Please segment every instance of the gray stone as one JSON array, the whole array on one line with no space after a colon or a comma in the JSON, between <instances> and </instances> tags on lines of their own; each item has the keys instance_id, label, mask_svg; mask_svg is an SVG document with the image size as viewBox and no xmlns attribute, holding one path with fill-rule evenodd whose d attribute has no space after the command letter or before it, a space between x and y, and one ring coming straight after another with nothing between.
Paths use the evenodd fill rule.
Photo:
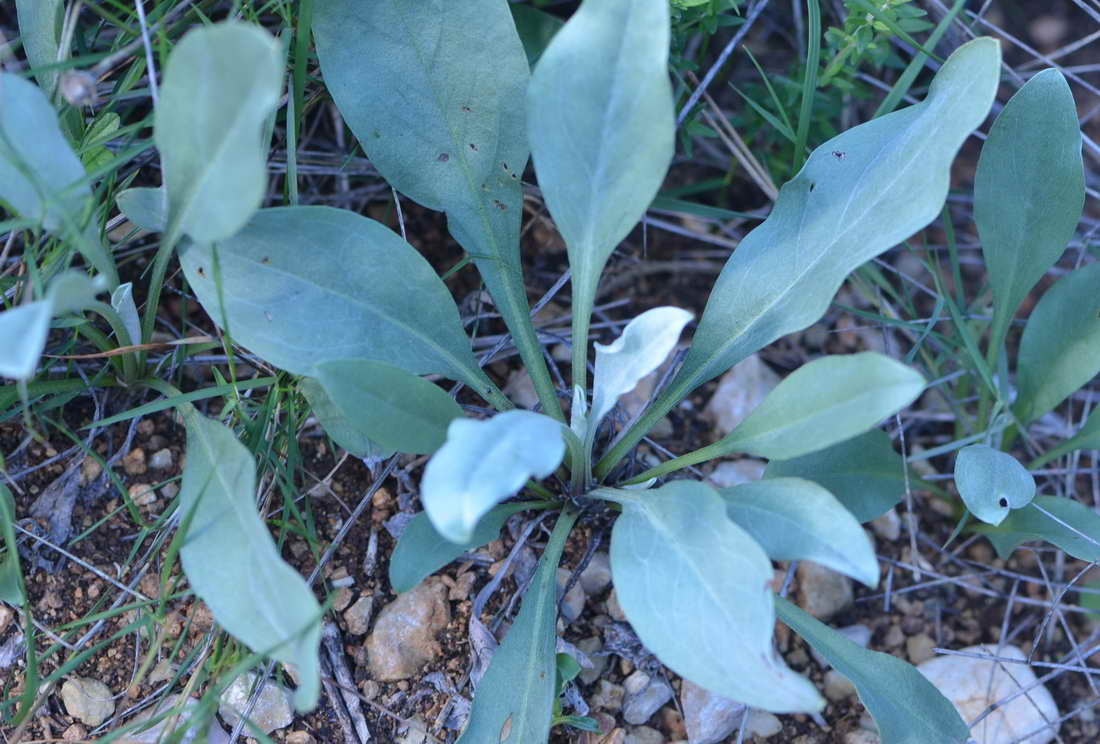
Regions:
<instances>
[{"instance_id":1,"label":"gray stone","mask_svg":"<svg viewBox=\"0 0 1100 744\"><path fill-rule=\"evenodd\" d=\"M582 683L590 685L600 678L607 666L608 656L598 654L603 648L602 640L597 635L577 642L576 646L582 652L587 655L592 664L592 668L583 668L578 676Z\"/></svg>"},{"instance_id":2,"label":"gray stone","mask_svg":"<svg viewBox=\"0 0 1100 744\"><path fill-rule=\"evenodd\" d=\"M673 691L666 681L659 678L650 678L640 671L636 671L623 683L627 693L624 699L623 708L623 719L628 723L636 725L644 724L658 710L673 697ZM643 677L646 683L644 687L639 684Z\"/></svg>"},{"instance_id":3,"label":"gray stone","mask_svg":"<svg viewBox=\"0 0 1100 744\"><path fill-rule=\"evenodd\" d=\"M681 687L681 704L690 744L718 744L723 741L737 729L745 712L745 706L741 703L713 693L685 679Z\"/></svg>"},{"instance_id":4,"label":"gray stone","mask_svg":"<svg viewBox=\"0 0 1100 744\"><path fill-rule=\"evenodd\" d=\"M379 612L373 632L367 639L366 646L371 677L379 681L396 681L412 677L442 652L435 636L451 621L446 586L439 578L429 578L413 589L400 595Z\"/></svg>"},{"instance_id":5,"label":"gray stone","mask_svg":"<svg viewBox=\"0 0 1100 744\"><path fill-rule=\"evenodd\" d=\"M1046 744L1056 738L1060 723L1054 723L1061 717L1052 696L1044 685L1037 683L1037 678L1029 666L1021 663L999 662L967 656L943 655L924 662L916 668L955 706L965 722L972 722L992 704L1023 690L1028 692L998 707L971 731L971 737L984 744L1007 744L1012 741L1021 744ZM979 654L1023 661L1027 658L1019 648L1009 645L980 645L962 649L963 653Z\"/></svg>"},{"instance_id":6,"label":"gray stone","mask_svg":"<svg viewBox=\"0 0 1100 744\"><path fill-rule=\"evenodd\" d=\"M419 718L414 718L408 721L407 729L397 739L395 744L424 744L428 742L427 731L427 725Z\"/></svg>"},{"instance_id":7,"label":"gray stone","mask_svg":"<svg viewBox=\"0 0 1100 744\"><path fill-rule=\"evenodd\" d=\"M265 734L290 726L293 720L292 694L274 681L269 679L263 687L260 696L249 717L250 721ZM258 675L250 672L239 677L222 693L218 712L229 727L234 727L241 719L241 714L247 708Z\"/></svg>"},{"instance_id":8,"label":"gray stone","mask_svg":"<svg viewBox=\"0 0 1100 744\"><path fill-rule=\"evenodd\" d=\"M736 365L721 378L717 388L704 409L704 416L713 423L718 433L723 436L731 432L763 399L781 380L774 372L763 363L757 354L753 354Z\"/></svg>"},{"instance_id":9,"label":"gray stone","mask_svg":"<svg viewBox=\"0 0 1100 744\"><path fill-rule=\"evenodd\" d=\"M606 552L597 552L592 557L589 563L582 572L579 580L584 592L590 596L600 595L611 583L612 579L609 557Z\"/></svg>"},{"instance_id":10,"label":"gray stone","mask_svg":"<svg viewBox=\"0 0 1100 744\"><path fill-rule=\"evenodd\" d=\"M197 705L197 701L189 698L183 701L181 714L177 716L167 716L147 729L129 733L116 740L116 744L158 744L166 739L166 735L185 724L188 718L189 711ZM136 716L131 723L141 723L175 708L179 705L183 696L176 694L163 700L154 708ZM206 731L206 737L197 744L226 744L229 739L228 735L215 719L212 719ZM180 744L196 744L200 732L188 730L180 740Z\"/></svg>"},{"instance_id":11,"label":"gray stone","mask_svg":"<svg viewBox=\"0 0 1100 744\"><path fill-rule=\"evenodd\" d=\"M171 450L166 447L155 452L150 458L148 462L149 467L156 469L167 469L173 466L174 460L173 454Z\"/></svg>"},{"instance_id":12,"label":"gray stone","mask_svg":"<svg viewBox=\"0 0 1100 744\"><path fill-rule=\"evenodd\" d=\"M606 710L612 712L616 712L621 709L624 696L624 691L622 686L603 679L598 682L596 691L588 702L592 709L597 710Z\"/></svg>"},{"instance_id":13,"label":"gray stone","mask_svg":"<svg viewBox=\"0 0 1100 744\"><path fill-rule=\"evenodd\" d=\"M830 618L850 605L854 597L852 582L848 577L811 561L801 561L796 575L799 582L798 595L799 605L807 612L819 619L824 620Z\"/></svg>"},{"instance_id":14,"label":"gray stone","mask_svg":"<svg viewBox=\"0 0 1100 744\"><path fill-rule=\"evenodd\" d=\"M900 538L901 530L901 520L895 508L892 508L871 522L871 528L877 536L889 541L895 541Z\"/></svg>"},{"instance_id":15,"label":"gray stone","mask_svg":"<svg viewBox=\"0 0 1100 744\"><path fill-rule=\"evenodd\" d=\"M657 730L647 726L640 726L634 728L626 734L624 744L664 744L666 740L663 734Z\"/></svg>"},{"instance_id":16,"label":"gray stone","mask_svg":"<svg viewBox=\"0 0 1100 744\"><path fill-rule=\"evenodd\" d=\"M103 723L114 713L115 704L111 691L104 683L91 678L73 677L64 682L61 689L61 698L69 715L88 726L95 727Z\"/></svg>"},{"instance_id":17,"label":"gray stone","mask_svg":"<svg viewBox=\"0 0 1100 744\"><path fill-rule=\"evenodd\" d=\"M836 629L840 634L844 636L849 640L864 648L868 647L872 634L872 630L867 626L860 624L857 624ZM829 669L831 665L824 656L819 653L816 649L811 649L814 660L824 669Z\"/></svg>"},{"instance_id":18,"label":"gray stone","mask_svg":"<svg viewBox=\"0 0 1100 744\"><path fill-rule=\"evenodd\" d=\"M746 737L754 736L765 739L775 735L782 731L782 725L778 718L772 714L765 711L755 709L750 712L746 728Z\"/></svg>"},{"instance_id":19,"label":"gray stone","mask_svg":"<svg viewBox=\"0 0 1100 744\"><path fill-rule=\"evenodd\" d=\"M561 614L567 624L577 619L583 611L586 600L586 596L579 577L570 589L561 605ZM571 570L563 568L557 568L557 591L559 599L572 574Z\"/></svg>"},{"instance_id":20,"label":"gray stone","mask_svg":"<svg viewBox=\"0 0 1100 744\"><path fill-rule=\"evenodd\" d=\"M518 369L510 373L503 390L507 397L515 403L519 408L534 409L538 403L539 399L532 380L526 370Z\"/></svg>"},{"instance_id":21,"label":"gray stone","mask_svg":"<svg viewBox=\"0 0 1100 744\"><path fill-rule=\"evenodd\" d=\"M847 699L856 693L856 688L849 679L835 670L830 670L825 674L824 681L824 692L826 697L833 702L838 702Z\"/></svg>"},{"instance_id":22,"label":"gray stone","mask_svg":"<svg viewBox=\"0 0 1100 744\"><path fill-rule=\"evenodd\" d=\"M343 617L347 626L348 633L352 635L361 635L366 634L369 628L373 605L373 595L369 594L361 597L344 612Z\"/></svg>"},{"instance_id":23,"label":"gray stone","mask_svg":"<svg viewBox=\"0 0 1100 744\"><path fill-rule=\"evenodd\" d=\"M721 489L756 481L762 478L766 465L763 461L747 458L742 458L735 461L721 461L707 477L709 483Z\"/></svg>"}]
</instances>

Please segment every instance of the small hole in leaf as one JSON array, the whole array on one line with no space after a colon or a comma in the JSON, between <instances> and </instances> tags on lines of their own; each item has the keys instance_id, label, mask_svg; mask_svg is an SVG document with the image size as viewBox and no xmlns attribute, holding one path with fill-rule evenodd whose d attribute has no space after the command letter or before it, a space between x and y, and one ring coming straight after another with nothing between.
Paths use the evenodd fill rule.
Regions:
<instances>
[{"instance_id":1,"label":"small hole in leaf","mask_svg":"<svg viewBox=\"0 0 1100 744\"><path fill-rule=\"evenodd\" d=\"M813 192L816 186L816 184L812 182L811 182L809 186L809 192Z\"/></svg>"},{"instance_id":2,"label":"small hole in leaf","mask_svg":"<svg viewBox=\"0 0 1100 744\"><path fill-rule=\"evenodd\" d=\"M469 146L471 150L477 152L478 150L476 144L470 142Z\"/></svg>"},{"instance_id":3,"label":"small hole in leaf","mask_svg":"<svg viewBox=\"0 0 1100 744\"><path fill-rule=\"evenodd\" d=\"M204 278L207 276L203 267L199 266L198 268L197 266L197 272L199 276Z\"/></svg>"},{"instance_id":4,"label":"small hole in leaf","mask_svg":"<svg viewBox=\"0 0 1100 744\"><path fill-rule=\"evenodd\" d=\"M265 256L261 258L261 263L265 264L269 264L271 261L269 257Z\"/></svg>"},{"instance_id":5,"label":"small hole in leaf","mask_svg":"<svg viewBox=\"0 0 1100 744\"><path fill-rule=\"evenodd\" d=\"M466 105L462 105L460 109L464 112L471 112L472 109L468 106Z\"/></svg>"},{"instance_id":6,"label":"small hole in leaf","mask_svg":"<svg viewBox=\"0 0 1100 744\"><path fill-rule=\"evenodd\" d=\"M1003 508L1007 508L1009 504L1008 503L1007 499L1003 497L1001 497L998 502L1001 507Z\"/></svg>"},{"instance_id":7,"label":"small hole in leaf","mask_svg":"<svg viewBox=\"0 0 1100 744\"><path fill-rule=\"evenodd\" d=\"M444 163L449 161L449 153L440 153L437 159L438 162L442 162Z\"/></svg>"}]
</instances>

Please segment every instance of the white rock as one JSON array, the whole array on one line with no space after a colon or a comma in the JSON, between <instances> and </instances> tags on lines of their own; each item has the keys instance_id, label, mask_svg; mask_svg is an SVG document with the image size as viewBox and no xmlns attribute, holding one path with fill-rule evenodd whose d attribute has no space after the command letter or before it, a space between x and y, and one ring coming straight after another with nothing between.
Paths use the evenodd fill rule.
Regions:
<instances>
[{"instance_id":1,"label":"white rock","mask_svg":"<svg viewBox=\"0 0 1100 744\"><path fill-rule=\"evenodd\" d=\"M724 436L734 429L763 399L781 380L774 372L763 363L757 354L753 354L736 365L721 378L715 392L704 409L704 416L712 422L720 435Z\"/></svg>"},{"instance_id":2,"label":"white rock","mask_svg":"<svg viewBox=\"0 0 1100 744\"><path fill-rule=\"evenodd\" d=\"M742 458L735 461L721 461L707 477L707 481L718 488L727 488L758 480L762 478L766 465L763 461L747 458Z\"/></svg>"},{"instance_id":3,"label":"white rock","mask_svg":"<svg viewBox=\"0 0 1100 744\"><path fill-rule=\"evenodd\" d=\"M871 527L875 534L884 539L890 541L895 541L900 538L901 530L901 519L895 508L892 508L871 522Z\"/></svg>"},{"instance_id":4,"label":"white rock","mask_svg":"<svg viewBox=\"0 0 1100 744\"><path fill-rule=\"evenodd\" d=\"M157 469L166 469L172 467L174 460L173 454L169 448L163 448L154 453L150 458L148 463L150 468Z\"/></svg>"},{"instance_id":5,"label":"white rock","mask_svg":"<svg viewBox=\"0 0 1100 744\"><path fill-rule=\"evenodd\" d=\"M189 711L197 705L197 701L188 697L183 703L180 716L167 716L147 729L130 733L116 740L116 744L157 744L166 738L166 734L184 726L188 719ZM177 706L183 696L176 694L163 700L151 710L144 712L133 719L133 722L142 722L171 710ZM229 738L227 734L213 718L206 731L206 738L201 740L201 744L225 744ZM188 730L181 740L181 744L195 744L200 732L193 730Z\"/></svg>"},{"instance_id":6,"label":"white rock","mask_svg":"<svg viewBox=\"0 0 1100 744\"><path fill-rule=\"evenodd\" d=\"M761 738L768 738L782 732L782 725L778 718L772 714L765 711L753 709L749 714L749 718L746 727L746 737L755 736Z\"/></svg>"},{"instance_id":7,"label":"white rock","mask_svg":"<svg viewBox=\"0 0 1100 744\"><path fill-rule=\"evenodd\" d=\"M60 694L69 715L90 727L99 726L111 716L115 709L115 703L111 691L104 683L90 678L72 677L63 683Z\"/></svg>"},{"instance_id":8,"label":"white rock","mask_svg":"<svg viewBox=\"0 0 1100 744\"><path fill-rule=\"evenodd\" d=\"M582 586L580 576L569 590L561 604L561 613L566 623L570 623L577 619L583 611L586 600L585 592ZM571 570L563 568L557 568L557 592L559 599L572 574Z\"/></svg>"},{"instance_id":9,"label":"white rock","mask_svg":"<svg viewBox=\"0 0 1100 744\"><path fill-rule=\"evenodd\" d=\"M503 389L504 393L520 408L533 409L539 401L533 382L528 373L522 369L517 369L510 373Z\"/></svg>"},{"instance_id":10,"label":"white rock","mask_svg":"<svg viewBox=\"0 0 1100 744\"><path fill-rule=\"evenodd\" d=\"M647 726L640 726L634 728L626 734L624 744L664 744L665 738L661 732Z\"/></svg>"},{"instance_id":11,"label":"white rock","mask_svg":"<svg viewBox=\"0 0 1100 744\"><path fill-rule=\"evenodd\" d=\"M846 733L844 740L844 744L881 744L881 740L878 734L864 729L857 729Z\"/></svg>"},{"instance_id":12,"label":"white rock","mask_svg":"<svg viewBox=\"0 0 1100 744\"><path fill-rule=\"evenodd\" d=\"M581 574L579 580L584 592L591 596L600 594L610 585L612 577L608 553L600 551L594 554L589 563Z\"/></svg>"},{"instance_id":13,"label":"white rock","mask_svg":"<svg viewBox=\"0 0 1100 744\"><path fill-rule=\"evenodd\" d=\"M419 718L412 718L408 723L407 730L397 739L396 744L423 744L428 741L427 734L427 725Z\"/></svg>"},{"instance_id":14,"label":"white rock","mask_svg":"<svg viewBox=\"0 0 1100 744\"><path fill-rule=\"evenodd\" d=\"M1060 714L1050 693L1045 686L1036 683L1036 676L1027 664L999 662L966 656L946 655L926 661L916 668L954 704L965 722L973 721L992 704L1023 689L1029 692L997 708L971 731L971 736L983 744L1007 744L1012 741L1021 744L1046 744L1055 739L1060 724L1046 725L1057 720ZM1022 661L1027 657L1015 646L980 645L961 649L966 653L984 654Z\"/></svg>"},{"instance_id":15,"label":"white rock","mask_svg":"<svg viewBox=\"0 0 1100 744\"><path fill-rule=\"evenodd\" d=\"M373 594L368 594L361 597L345 611L343 615L349 635L362 635L367 633L372 613L373 603Z\"/></svg>"},{"instance_id":16,"label":"white rock","mask_svg":"<svg viewBox=\"0 0 1100 744\"><path fill-rule=\"evenodd\" d=\"M291 694L272 680L268 680L261 692L260 697L248 718L265 734L289 726L293 721L293 711ZM219 707L219 713L230 728L236 725L248 704L257 676L253 673L248 673L237 678L222 694Z\"/></svg>"},{"instance_id":17,"label":"white rock","mask_svg":"<svg viewBox=\"0 0 1100 744\"><path fill-rule=\"evenodd\" d=\"M799 582L798 595L799 605L807 612L819 619L828 619L850 605L854 597L852 581L846 576L813 562L804 560L798 565L797 576Z\"/></svg>"},{"instance_id":18,"label":"white rock","mask_svg":"<svg viewBox=\"0 0 1100 744\"><path fill-rule=\"evenodd\" d=\"M746 708L742 703L723 697L684 679L682 683L680 700L690 744L720 744L738 728Z\"/></svg>"},{"instance_id":19,"label":"white rock","mask_svg":"<svg viewBox=\"0 0 1100 744\"><path fill-rule=\"evenodd\" d=\"M835 670L830 670L825 674L824 681L824 692L826 697L831 701L838 702L848 698L856 694L856 688L849 679Z\"/></svg>"}]
</instances>

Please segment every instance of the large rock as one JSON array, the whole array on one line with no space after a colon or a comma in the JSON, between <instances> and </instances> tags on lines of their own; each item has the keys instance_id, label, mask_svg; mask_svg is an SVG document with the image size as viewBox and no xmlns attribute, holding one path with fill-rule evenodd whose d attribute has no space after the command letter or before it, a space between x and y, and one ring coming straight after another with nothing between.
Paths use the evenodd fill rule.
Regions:
<instances>
[{"instance_id":1,"label":"large rock","mask_svg":"<svg viewBox=\"0 0 1100 744\"><path fill-rule=\"evenodd\" d=\"M919 665L917 669L949 699L966 722L972 722L992 704L1025 688L1028 692L997 708L971 731L971 736L983 744L1046 744L1055 739L1059 728L1059 711L1049 691L1041 684L1036 684L1036 676L1026 664L999 662L967 656L947 655L934 658ZM961 649L965 653L982 654L1023 661L1027 658L1018 647L1010 646L979 645Z\"/></svg>"},{"instance_id":2,"label":"large rock","mask_svg":"<svg viewBox=\"0 0 1100 744\"><path fill-rule=\"evenodd\" d=\"M292 697L290 692L273 681L269 679L262 689L259 697L248 718L265 734L289 726L293 721ZM241 720L242 712L247 708L257 677L255 673L247 673L237 678L222 694L220 700L219 713L228 726L233 727Z\"/></svg>"},{"instance_id":3,"label":"large rock","mask_svg":"<svg viewBox=\"0 0 1100 744\"><path fill-rule=\"evenodd\" d=\"M704 416L711 421L719 434L724 436L733 430L763 399L781 380L774 372L763 363L757 354L753 354L737 364L720 379L718 386L704 410Z\"/></svg>"},{"instance_id":4,"label":"large rock","mask_svg":"<svg viewBox=\"0 0 1100 744\"><path fill-rule=\"evenodd\" d=\"M92 727L98 726L108 719L114 713L115 707L114 699L110 689L102 682L90 678L72 677L63 683L60 694L68 714L79 721Z\"/></svg>"},{"instance_id":5,"label":"large rock","mask_svg":"<svg viewBox=\"0 0 1100 744\"><path fill-rule=\"evenodd\" d=\"M723 741L737 729L746 710L745 704L723 697L684 679L681 688L681 704L690 744L718 744Z\"/></svg>"},{"instance_id":6,"label":"large rock","mask_svg":"<svg viewBox=\"0 0 1100 744\"><path fill-rule=\"evenodd\" d=\"M427 664L442 653L435 635L448 625L450 617L446 585L437 578L430 578L411 590L399 596L379 612L372 634L367 638L366 647L371 678L380 681L397 681L415 676Z\"/></svg>"}]
</instances>

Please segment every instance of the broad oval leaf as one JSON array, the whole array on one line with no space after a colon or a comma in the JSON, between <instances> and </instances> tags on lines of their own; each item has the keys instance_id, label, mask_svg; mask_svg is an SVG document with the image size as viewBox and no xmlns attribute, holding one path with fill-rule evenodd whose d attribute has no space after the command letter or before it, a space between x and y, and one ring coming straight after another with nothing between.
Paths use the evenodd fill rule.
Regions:
<instances>
[{"instance_id":1,"label":"broad oval leaf","mask_svg":"<svg viewBox=\"0 0 1100 744\"><path fill-rule=\"evenodd\" d=\"M536 66L527 94L529 136L539 184L552 217L567 246L572 275L574 323L581 323L584 337L599 277L611 252L641 218L662 184L674 152L675 122L672 92L668 77L669 7L667 0L586 0L554 37Z\"/></svg>"},{"instance_id":2,"label":"broad oval leaf","mask_svg":"<svg viewBox=\"0 0 1100 744\"><path fill-rule=\"evenodd\" d=\"M57 65L60 46L65 4L62 0L15 0L19 31L19 37L28 61L39 84L48 97L52 97L55 92L60 71L56 69L41 69Z\"/></svg>"},{"instance_id":3,"label":"broad oval leaf","mask_svg":"<svg viewBox=\"0 0 1100 744\"><path fill-rule=\"evenodd\" d=\"M878 428L845 441L797 458L770 461L764 473L765 479L795 477L812 481L824 487L862 523L877 518L899 502L905 493L905 463L893 447L890 437Z\"/></svg>"},{"instance_id":4,"label":"broad oval leaf","mask_svg":"<svg viewBox=\"0 0 1100 744\"><path fill-rule=\"evenodd\" d=\"M167 198L167 234L181 231L199 242L216 241L236 233L260 206L266 187L266 144L260 138L265 121L277 104L281 90L283 59L279 43L259 26L235 22L224 22L194 29L186 34L174 48L166 65L154 122L154 140L160 152Z\"/></svg>"},{"instance_id":5,"label":"broad oval leaf","mask_svg":"<svg viewBox=\"0 0 1100 744\"><path fill-rule=\"evenodd\" d=\"M772 712L818 711L824 704L811 682L787 668L775 653L771 642L775 616L770 582L774 576L771 561L752 537L728 517L725 503L715 490L702 483L681 480L644 492L598 489L590 495L620 502L624 510L614 524L609 555L619 604L644 645L674 672L717 694ZM669 632L676 628L691 628L691 633Z\"/></svg>"},{"instance_id":6,"label":"broad oval leaf","mask_svg":"<svg viewBox=\"0 0 1100 744\"><path fill-rule=\"evenodd\" d=\"M131 282L127 282L116 287L111 296L111 305L121 318L129 336L129 344L141 343L141 323L136 304L133 298L133 286Z\"/></svg>"},{"instance_id":7,"label":"broad oval leaf","mask_svg":"<svg viewBox=\"0 0 1100 744\"><path fill-rule=\"evenodd\" d=\"M495 505L516 493L529 479L547 477L558 467L564 455L565 445L559 423L545 415L521 410L512 410L484 420L458 419L449 424L446 444L429 459L421 483L421 500L436 530L452 542L465 543L469 541L479 520Z\"/></svg>"},{"instance_id":8,"label":"broad oval leaf","mask_svg":"<svg viewBox=\"0 0 1100 744\"><path fill-rule=\"evenodd\" d=\"M1035 496L1036 486L1033 476L1012 456L983 444L975 444L960 449L957 455L954 472L955 482L960 495L967 507L976 517L984 522L995 525L1000 524L1011 510L1019 509L1030 503Z\"/></svg>"},{"instance_id":9,"label":"broad oval leaf","mask_svg":"<svg viewBox=\"0 0 1100 744\"><path fill-rule=\"evenodd\" d=\"M319 694L319 647L321 609L304 579L282 559L265 524L258 515L255 502L255 462L230 429L191 410L186 413L188 455L180 492L180 509L187 528L180 551L183 568L195 594L208 605L219 625L254 651L263 653L281 662L297 665L299 685L295 695L295 707L302 712L316 707Z\"/></svg>"},{"instance_id":10,"label":"broad oval leaf","mask_svg":"<svg viewBox=\"0 0 1100 744\"><path fill-rule=\"evenodd\" d=\"M106 282L102 276L92 277L81 271L75 270L67 270L60 274L51 281L48 290L48 298L51 304L52 314L57 315L80 311L86 308L95 301L96 294L106 290Z\"/></svg>"},{"instance_id":11,"label":"broad oval leaf","mask_svg":"<svg viewBox=\"0 0 1100 744\"><path fill-rule=\"evenodd\" d=\"M801 456L832 445L864 432L911 403L924 389L925 381L917 371L873 351L853 355L827 356L807 363L787 377L728 435L707 450L724 454L744 452L771 459L788 459Z\"/></svg>"},{"instance_id":12,"label":"broad oval leaf","mask_svg":"<svg viewBox=\"0 0 1100 744\"><path fill-rule=\"evenodd\" d=\"M782 187L770 216L742 240L725 265L711 293L687 358L678 374L627 438L623 438L596 467L601 477L665 414L691 391L784 334L807 327L821 317L842 281L851 271L921 229L938 215L947 194L951 161L966 137L985 117L993 101L1000 74L1000 47L995 39L979 38L958 48L938 71L923 102L854 127L815 149L797 176Z\"/></svg>"},{"instance_id":13,"label":"broad oval leaf","mask_svg":"<svg viewBox=\"0 0 1100 744\"><path fill-rule=\"evenodd\" d=\"M1018 545L1031 540L1042 539L1055 545L1074 557L1087 562L1100 562L1100 513L1070 498L1040 495L1035 497L1031 504L1018 510L1013 510L998 526L978 525L976 530L987 535L1001 558L1007 559Z\"/></svg>"},{"instance_id":14,"label":"broad oval leaf","mask_svg":"<svg viewBox=\"0 0 1100 744\"><path fill-rule=\"evenodd\" d=\"M161 187L133 187L120 192L116 197L116 204L127 219L138 227L149 232L163 232L167 224L167 205L165 189Z\"/></svg>"},{"instance_id":15,"label":"broad oval leaf","mask_svg":"<svg viewBox=\"0 0 1100 744\"><path fill-rule=\"evenodd\" d=\"M40 300L0 312L0 375L19 380L28 380L34 375L40 357L46 343L52 311L52 303L48 300Z\"/></svg>"},{"instance_id":16,"label":"broad oval leaf","mask_svg":"<svg viewBox=\"0 0 1100 744\"><path fill-rule=\"evenodd\" d=\"M391 365L365 360L333 360L318 365L318 378L329 398L348 418L356 417L359 428L382 447L404 453L428 454L437 450L446 440L448 423L463 416L462 409L449 394L430 382Z\"/></svg>"},{"instance_id":17,"label":"broad oval leaf","mask_svg":"<svg viewBox=\"0 0 1100 744\"><path fill-rule=\"evenodd\" d=\"M65 232L89 262L106 278L112 287L119 282L113 259L100 243L97 226L80 227L91 192L84 167L62 132L57 115L45 94L33 84L13 74L0 71L0 198L23 217L41 222L46 230Z\"/></svg>"},{"instance_id":18,"label":"broad oval leaf","mask_svg":"<svg viewBox=\"0 0 1100 744\"><path fill-rule=\"evenodd\" d=\"M728 516L747 532L773 560L809 560L852 577L872 588L878 584L879 569L873 546L860 524L836 498L820 485L798 478L772 478L718 490L726 503Z\"/></svg>"},{"instance_id":19,"label":"broad oval leaf","mask_svg":"<svg viewBox=\"0 0 1100 744\"><path fill-rule=\"evenodd\" d=\"M1050 411L1100 372L1100 263L1092 263L1075 270L1055 283L1042 297L1032 312L1023 333L1017 359L1018 393L1015 409L1016 414L1025 424Z\"/></svg>"},{"instance_id":20,"label":"broad oval leaf","mask_svg":"<svg viewBox=\"0 0 1100 744\"><path fill-rule=\"evenodd\" d=\"M381 459L393 454L393 450L388 450L372 440L359 424L361 420L359 416L345 416L344 412L333 403L318 380L314 378L304 377L299 382L299 390L306 399L325 432L339 445L355 456L367 459Z\"/></svg>"},{"instance_id":21,"label":"broad oval leaf","mask_svg":"<svg viewBox=\"0 0 1100 744\"><path fill-rule=\"evenodd\" d=\"M520 611L504 639L493 655L488 668L478 685L467 726L455 744L533 744L547 741L549 737L555 693L557 593L557 567L573 518L562 514L523 600Z\"/></svg>"},{"instance_id":22,"label":"broad oval leaf","mask_svg":"<svg viewBox=\"0 0 1100 744\"><path fill-rule=\"evenodd\" d=\"M12 496L6 485L0 484L0 539L3 543L6 552L0 556L0 601L21 608L26 600L25 586L19 560L18 547L13 526L15 522L15 504Z\"/></svg>"},{"instance_id":23,"label":"broad oval leaf","mask_svg":"<svg viewBox=\"0 0 1100 744\"><path fill-rule=\"evenodd\" d=\"M883 744L962 744L968 741L969 729L952 704L917 669L894 656L862 648L785 599L777 597L775 601L780 619L805 640L856 687L861 701L875 720Z\"/></svg>"},{"instance_id":24,"label":"broad oval leaf","mask_svg":"<svg viewBox=\"0 0 1100 744\"><path fill-rule=\"evenodd\" d=\"M1058 69L1047 69L1033 76L1006 104L991 128L979 158L974 185L974 217L981 241L993 296L991 342L999 348L1012 317L1027 294L1062 254L1073 235L1083 207L1085 195L1080 132L1076 105L1068 83Z\"/></svg>"},{"instance_id":25,"label":"broad oval leaf","mask_svg":"<svg viewBox=\"0 0 1100 744\"><path fill-rule=\"evenodd\" d=\"M240 232L212 246L193 243L181 249L180 261L189 283L207 312L238 341L275 365L296 374L317 376L317 365L330 360L364 358L392 364L414 374L438 373L466 382L482 393L486 380L475 360L450 293L426 260L395 233L379 223L348 211L320 206L299 206L259 210Z\"/></svg>"},{"instance_id":26,"label":"broad oval leaf","mask_svg":"<svg viewBox=\"0 0 1100 744\"><path fill-rule=\"evenodd\" d=\"M595 343L596 352L592 407L588 421L588 429L591 435L614 406L620 397L634 389L641 379L658 368L675 346L684 326L694 317L690 312L674 307L658 307L642 313L627 324L619 338L607 345Z\"/></svg>"},{"instance_id":27,"label":"broad oval leaf","mask_svg":"<svg viewBox=\"0 0 1100 744\"><path fill-rule=\"evenodd\" d=\"M326 0L315 8L312 26L325 83L347 124L378 171L395 188L426 207L447 212L449 231L472 257L512 334L545 406L558 406L530 317L519 254L519 232L522 208L521 177L528 159L523 101L530 73L506 0L373 0Z\"/></svg>"},{"instance_id":28,"label":"broad oval leaf","mask_svg":"<svg viewBox=\"0 0 1100 744\"><path fill-rule=\"evenodd\" d=\"M395 592L401 593L412 589L424 579L466 553L497 539L504 524L510 516L528 508L530 504L510 503L494 507L479 520L469 539L461 543L455 543L442 536L434 527L426 512L420 512L407 524L397 543L389 562L389 581Z\"/></svg>"}]
</instances>

